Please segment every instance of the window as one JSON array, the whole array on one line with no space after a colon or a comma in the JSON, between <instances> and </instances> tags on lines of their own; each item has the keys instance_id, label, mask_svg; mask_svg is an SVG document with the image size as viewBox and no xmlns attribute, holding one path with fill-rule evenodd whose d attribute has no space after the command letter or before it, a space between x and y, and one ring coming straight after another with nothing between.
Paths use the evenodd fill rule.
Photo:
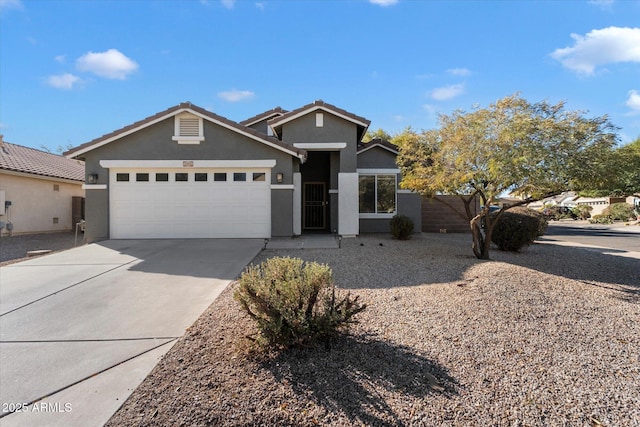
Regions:
<instances>
[{"instance_id":1,"label":"window","mask_svg":"<svg viewBox=\"0 0 640 427\"><path fill-rule=\"evenodd\" d=\"M60 191L60 189L59 184L53 184L53 191Z\"/></svg>"},{"instance_id":2,"label":"window","mask_svg":"<svg viewBox=\"0 0 640 427\"><path fill-rule=\"evenodd\" d=\"M239 182L246 181L246 173L234 173L233 175L233 179L235 182Z\"/></svg>"},{"instance_id":3,"label":"window","mask_svg":"<svg viewBox=\"0 0 640 427\"><path fill-rule=\"evenodd\" d=\"M148 182L149 180L149 173L136 173L136 181L139 182Z\"/></svg>"},{"instance_id":4,"label":"window","mask_svg":"<svg viewBox=\"0 0 640 427\"><path fill-rule=\"evenodd\" d=\"M225 172L218 172L214 173L214 181L217 182L222 182L227 181L227 173Z\"/></svg>"},{"instance_id":5,"label":"window","mask_svg":"<svg viewBox=\"0 0 640 427\"><path fill-rule=\"evenodd\" d=\"M169 178L169 174L167 173L156 173L155 177L156 182L168 182Z\"/></svg>"},{"instance_id":6,"label":"window","mask_svg":"<svg viewBox=\"0 0 640 427\"><path fill-rule=\"evenodd\" d=\"M204 140L203 125L203 119L195 115L188 113L183 113L175 116L174 129L174 135L172 139L179 144L198 144Z\"/></svg>"},{"instance_id":7,"label":"window","mask_svg":"<svg viewBox=\"0 0 640 427\"><path fill-rule=\"evenodd\" d=\"M382 215L386 216L395 214L396 210L396 175L392 174L378 175L360 175L359 180L359 213L364 214Z\"/></svg>"},{"instance_id":8,"label":"window","mask_svg":"<svg viewBox=\"0 0 640 427\"><path fill-rule=\"evenodd\" d=\"M195 173L195 181L200 182L206 182L208 179L207 173Z\"/></svg>"},{"instance_id":9,"label":"window","mask_svg":"<svg viewBox=\"0 0 640 427\"><path fill-rule=\"evenodd\" d=\"M116 176L116 181L121 182L128 182L129 180L129 173L117 173Z\"/></svg>"},{"instance_id":10,"label":"window","mask_svg":"<svg viewBox=\"0 0 640 427\"><path fill-rule=\"evenodd\" d=\"M188 173L175 173L175 181L178 182L187 182L188 180Z\"/></svg>"},{"instance_id":11,"label":"window","mask_svg":"<svg viewBox=\"0 0 640 427\"><path fill-rule=\"evenodd\" d=\"M266 174L264 173L253 173L253 181L259 181L264 182L266 178Z\"/></svg>"}]
</instances>

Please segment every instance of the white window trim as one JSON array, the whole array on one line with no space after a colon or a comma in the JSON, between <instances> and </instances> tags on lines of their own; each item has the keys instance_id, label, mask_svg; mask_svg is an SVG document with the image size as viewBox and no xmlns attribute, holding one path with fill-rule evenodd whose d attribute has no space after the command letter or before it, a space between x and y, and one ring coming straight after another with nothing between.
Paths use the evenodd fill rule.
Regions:
<instances>
[{"instance_id":1,"label":"white window trim","mask_svg":"<svg viewBox=\"0 0 640 427\"><path fill-rule=\"evenodd\" d=\"M274 168L276 164L276 159L268 159L266 160L100 160L100 166L104 168L174 168L178 169L211 168ZM184 166L188 164L191 166Z\"/></svg>"},{"instance_id":2,"label":"white window trim","mask_svg":"<svg viewBox=\"0 0 640 427\"><path fill-rule=\"evenodd\" d=\"M203 122L202 116L201 117L187 113L182 113L174 116L174 135L171 139L179 144L200 144L200 142L204 141ZM180 136L180 118L194 118L198 119L199 132L199 136Z\"/></svg>"},{"instance_id":3,"label":"white window trim","mask_svg":"<svg viewBox=\"0 0 640 427\"><path fill-rule=\"evenodd\" d=\"M393 172L395 169L358 169L358 186L360 176L375 176L375 208L377 209L378 202L377 201L378 197L377 190L378 192L377 179L378 175L393 175L395 180L394 204L395 208L394 212L390 213L385 212L383 213L359 213L359 218L364 219L391 219L398 213L398 195L399 191L397 187L398 183L398 174ZM360 171L368 171L367 173L363 173ZM358 212L359 210L359 202L358 204Z\"/></svg>"},{"instance_id":4,"label":"white window trim","mask_svg":"<svg viewBox=\"0 0 640 427\"><path fill-rule=\"evenodd\" d=\"M100 190L107 189L107 185L105 184L83 184L82 187L83 190Z\"/></svg>"},{"instance_id":5,"label":"white window trim","mask_svg":"<svg viewBox=\"0 0 640 427\"><path fill-rule=\"evenodd\" d=\"M315 118L316 116L316 127L323 127L323 113L316 113Z\"/></svg>"},{"instance_id":6,"label":"white window trim","mask_svg":"<svg viewBox=\"0 0 640 427\"><path fill-rule=\"evenodd\" d=\"M294 147L305 150L310 151L338 151L342 149L346 148L347 144L344 142L330 142L326 143L293 143Z\"/></svg>"}]
</instances>

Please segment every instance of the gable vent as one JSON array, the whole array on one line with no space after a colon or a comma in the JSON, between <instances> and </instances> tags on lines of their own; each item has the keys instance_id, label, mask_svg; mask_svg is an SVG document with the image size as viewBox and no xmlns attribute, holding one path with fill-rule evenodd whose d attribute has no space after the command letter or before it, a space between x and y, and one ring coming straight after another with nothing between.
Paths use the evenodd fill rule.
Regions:
<instances>
[{"instance_id":1,"label":"gable vent","mask_svg":"<svg viewBox=\"0 0 640 427\"><path fill-rule=\"evenodd\" d=\"M179 118L179 136L185 136L190 137L188 136L196 137L200 136L200 131L199 118Z\"/></svg>"}]
</instances>

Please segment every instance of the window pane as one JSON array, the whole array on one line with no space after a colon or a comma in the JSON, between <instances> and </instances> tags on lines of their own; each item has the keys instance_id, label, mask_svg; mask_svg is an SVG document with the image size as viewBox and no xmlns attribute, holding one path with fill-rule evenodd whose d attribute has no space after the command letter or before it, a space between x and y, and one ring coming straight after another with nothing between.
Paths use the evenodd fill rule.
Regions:
<instances>
[{"instance_id":1,"label":"window pane","mask_svg":"<svg viewBox=\"0 0 640 427\"><path fill-rule=\"evenodd\" d=\"M139 182L148 182L149 180L149 174L147 173L136 173L136 181Z\"/></svg>"},{"instance_id":2,"label":"window pane","mask_svg":"<svg viewBox=\"0 0 640 427\"><path fill-rule=\"evenodd\" d=\"M188 181L188 173L175 173L175 181L178 182L184 182Z\"/></svg>"},{"instance_id":3,"label":"window pane","mask_svg":"<svg viewBox=\"0 0 640 427\"><path fill-rule=\"evenodd\" d=\"M207 181L208 177L207 178L207 173L195 173L195 181L197 181L202 182Z\"/></svg>"},{"instance_id":4,"label":"window pane","mask_svg":"<svg viewBox=\"0 0 640 427\"><path fill-rule=\"evenodd\" d=\"M234 177L233 181L246 181L246 173L235 173L233 175Z\"/></svg>"},{"instance_id":5,"label":"window pane","mask_svg":"<svg viewBox=\"0 0 640 427\"><path fill-rule=\"evenodd\" d=\"M127 173L117 173L116 176L116 180L119 182L128 182L129 180L129 174Z\"/></svg>"},{"instance_id":6,"label":"window pane","mask_svg":"<svg viewBox=\"0 0 640 427\"><path fill-rule=\"evenodd\" d=\"M359 176L359 213L375 213L375 176Z\"/></svg>"},{"instance_id":7,"label":"window pane","mask_svg":"<svg viewBox=\"0 0 640 427\"><path fill-rule=\"evenodd\" d=\"M223 181L227 181L227 173L214 173L214 181L220 182Z\"/></svg>"},{"instance_id":8,"label":"window pane","mask_svg":"<svg viewBox=\"0 0 640 427\"><path fill-rule=\"evenodd\" d=\"M266 178L264 177L266 177L265 173L253 173L253 181L259 181L264 182Z\"/></svg>"},{"instance_id":9,"label":"window pane","mask_svg":"<svg viewBox=\"0 0 640 427\"><path fill-rule=\"evenodd\" d=\"M377 178L377 213L394 213L396 210L395 204L396 196L396 184L395 175L379 175Z\"/></svg>"},{"instance_id":10,"label":"window pane","mask_svg":"<svg viewBox=\"0 0 640 427\"><path fill-rule=\"evenodd\" d=\"M168 173L156 173L156 182L168 182Z\"/></svg>"}]
</instances>

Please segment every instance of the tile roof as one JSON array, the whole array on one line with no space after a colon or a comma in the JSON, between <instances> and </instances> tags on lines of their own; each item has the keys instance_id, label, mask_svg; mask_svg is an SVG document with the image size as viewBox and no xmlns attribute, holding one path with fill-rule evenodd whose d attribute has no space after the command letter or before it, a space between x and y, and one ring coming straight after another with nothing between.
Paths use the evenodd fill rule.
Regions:
<instances>
[{"instance_id":1,"label":"tile roof","mask_svg":"<svg viewBox=\"0 0 640 427\"><path fill-rule=\"evenodd\" d=\"M2 141L0 144L0 169L50 177L72 180L82 182L85 180L85 171L84 162L77 160L68 159L64 157L31 148L18 145Z\"/></svg>"},{"instance_id":2,"label":"tile roof","mask_svg":"<svg viewBox=\"0 0 640 427\"><path fill-rule=\"evenodd\" d=\"M133 132L150 124L157 120L174 115L181 111L188 109L212 120L226 125L239 131L252 136L255 138L280 147L302 157L306 157L306 151L298 149L275 138L267 136L249 127L240 124L195 105L189 102L184 102L117 130L114 131L67 151L63 155L69 157L78 157L88 151L92 150L94 146L100 146L112 139L116 139L129 133Z\"/></svg>"},{"instance_id":3,"label":"tile roof","mask_svg":"<svg viewBox=\"0 0 640 427\"><path fill-rule=\"evenodd\" d=\"M334 113L358 124L360 129L358 137L361 139L370 124L369 120L363 117L356 115L338 107L320 100L317 100L312 103L306 105L291 111L279 117L269 120L269 126L271 126L275 133L278 134L277 128L283 124L298 117L299 116L318 109L322 109Z\"/></svg>"},{"instance_id":4,"label":"tile roof","mask_svg":"<svg viewBox=\"0 0 640 427\"><path fill-rule=\"evenodd\" d=\"M380 146L396 152L398 152L398 146L386 140L379 138L375 138L366 142L362 142L358 144L357 149L358 152L372 148L375 146Z\"/></svg>"},{"instance_id":5,"label":"tile roof","mask_svg":"<svg viewBox=\"0 0 640 427\"><path fill-rule=\"evenodd\" d=\"M277 116L281 116L289 112L279 106L272 109L259 114L239 122L240 125L249 126L263 120L268 120L273 118Z\"/></svg>"}]
</instances>

